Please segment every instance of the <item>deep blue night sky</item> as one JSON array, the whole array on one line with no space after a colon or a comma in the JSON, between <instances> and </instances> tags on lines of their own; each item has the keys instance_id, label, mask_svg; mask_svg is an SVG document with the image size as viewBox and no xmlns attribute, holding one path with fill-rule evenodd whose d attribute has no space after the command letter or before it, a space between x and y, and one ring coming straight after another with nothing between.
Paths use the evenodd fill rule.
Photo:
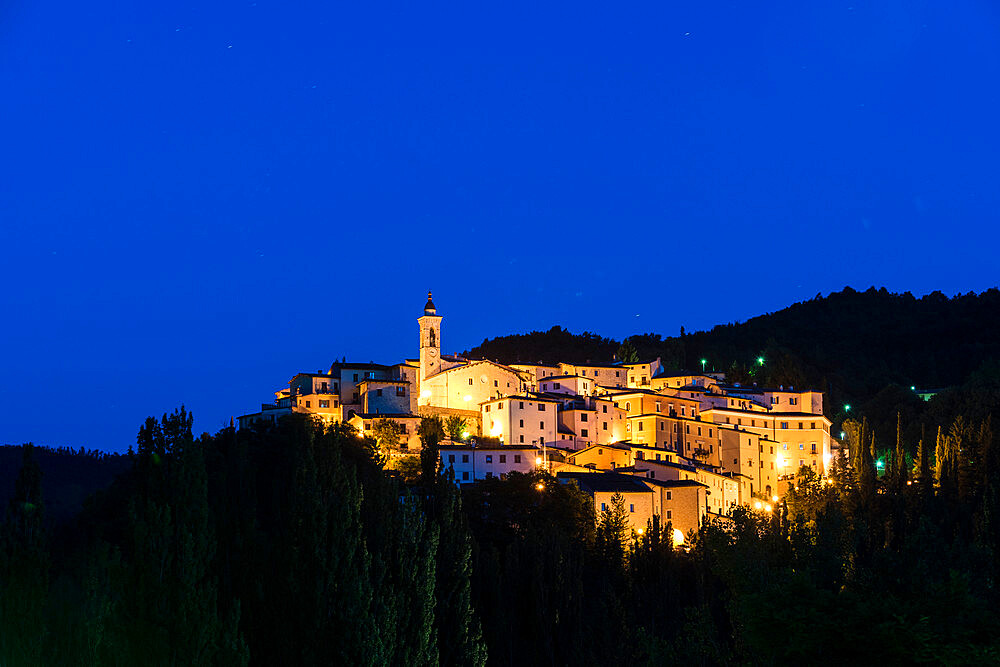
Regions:
<instances>
[{"instance_id":1,"label":"deep blue night sky","mask_svg":"<svg viewBox=\"0 0 1000 667\"><path fill-rule=\"evenodd\" d=\"M327 368L335 357L391 363L417 352L417 323L428 287L435 291L447 353L469 348L485 337L559 325L615 337L651 330L668 335L749 317L849 285L952 294L996 286L1000 168L1000 11L994 2L890 2L648 3L641 7L537 3L453 6L270 2L60 3L16 1L0 5L0 68L3 159L0 163L0 313L0 441L125 450L145 417L188 404L199 430L215 431L235 415L253 411L296 372Z\"/></svg>"}]
</instances>

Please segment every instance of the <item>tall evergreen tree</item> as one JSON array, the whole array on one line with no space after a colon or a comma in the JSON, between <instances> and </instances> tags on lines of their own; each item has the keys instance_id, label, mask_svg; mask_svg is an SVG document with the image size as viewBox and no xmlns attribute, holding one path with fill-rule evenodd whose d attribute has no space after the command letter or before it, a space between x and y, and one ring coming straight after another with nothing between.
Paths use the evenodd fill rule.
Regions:
<instances>
[{"instance_id":1,"label":"tall evergreen tree","mask_svg":"<svg viewBox=\"0 0 1000 667\"><path fill-rule=\"evenodd\" d=\"M22 446L22 464L15 482L15 492L8 505L5 520L0 529L0 665L41 665L47 641L48 625L46 606L49 595L49 557L44 525L44 505L41 486L42 472L33 456L33 446L29 443Z\"/></svg>"},{"instance_id":2,"label":"tall evergreen tree","mask_svg":"<svg viewBox=\"0 0 1000 667\"><path fill-rule=\"evenodd\" d=\"M436 416L422 418L418 428L418 433L421 443L420 459L422 483L425 487L432 487L437 483L438 473L441 466L438 445L444 437L444 427L440 418Z\"/></svg>"},{"instance_id":3,"label":"tall evergreen tree","mask_svg":"<svg viewBox=\"0 0 1000 667\"><path fill-rule=\"evenodd\" d=\"M486 652L479 619L472 605L471 577L472 573L472 542L467 520L461 506L461 496L449 470L445 475L438 475L433 493L434 499L427 507L428 512L438 525L439 543L436 564L436 581L435 594L436 602L434 626L439 648L439 664L445 667L482 667L486 661Z\"/></svg>"}]
</instances>

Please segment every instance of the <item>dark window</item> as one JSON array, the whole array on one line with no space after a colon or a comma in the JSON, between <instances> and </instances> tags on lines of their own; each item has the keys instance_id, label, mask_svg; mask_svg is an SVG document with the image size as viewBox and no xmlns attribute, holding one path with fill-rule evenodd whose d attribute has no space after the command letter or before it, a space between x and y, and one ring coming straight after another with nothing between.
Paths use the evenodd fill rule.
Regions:
<instances>
[{"instance_id":1,"label":"dark window","mask_svg":"<svg viewBox=\"0 0 1000 667\"><path fill-rule=\"evenodd\" d=\"M454 463L455 461L455 456L454 454L450 454L449 456L448 454L448 462L450 463Z\"/></svg>"},{"instance_id":2,"label":"dark window","mask_svg":"<svg viewBox=\"0 0 1000 667\"><path fill-rule=\"evenodd\" d=\"M506 455L500 455L499 457L499 461L502 465L502 463L506 463Z\"/></svg>"},{"instance_id":3,"label":"dark window","mask_svg":"<svg viewBox=\"0 0 1000 667\"><path fill-rule=\"evenodd\" d=\"M383 394L383 390L380 388L379 387L376 391L376 395L380 398Z\"/></svg>"},{"instance_id":4,"label":"dark window","mask_svg":"<svg viewBox=\"0 0 1000 667\"><path fill-rule=\"evenodd\" d=\"M464 463L468 463L469 461L469 455L467 454L463 454L462 457L462 462Z\"/></svg>"},{"instance_id":5,"label":"dark window","mask_svg":"<svg viewBox=\"0 0 1000 667\"><path fill-rule=\"evenodd\" d=\"M463 481L465 481L469 480L469 472L467 471L463 471L462 473L462 477Z\"/></svg>"},{"instance_id":6,"label":"dark window","mask_svg":"<svg viewBox=\"0 0 1000 667\"><path fill-rule=\"evenodd\" d=\"M521 455L514 455L514 462L517 463L521 463Z\"/></svg>"}]
</instances>

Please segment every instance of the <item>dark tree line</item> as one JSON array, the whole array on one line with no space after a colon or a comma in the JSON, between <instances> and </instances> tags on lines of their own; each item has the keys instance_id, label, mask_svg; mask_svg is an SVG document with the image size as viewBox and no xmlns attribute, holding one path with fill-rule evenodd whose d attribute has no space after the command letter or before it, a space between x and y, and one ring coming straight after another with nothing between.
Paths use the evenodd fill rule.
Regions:
<instances>
[{"instance_id":1,"label":"dark tree line","mask_svg":"<svg viewBox=\"0 0 1000 667\"><path fill-rule=\"evenodd\" d=\"M0 663L14 665L222 665L325 664L387 665L656 665L682 661L695 664L990 664L1000 660L997 581L1000 451L991 418L957 416L945 425L910 425L901 411L885 433L866 417L844 423L852 449L823 481L804 468L783 503L768 512L739 511L728 521L711 523L682 550L674 547L672 526L652 520L639 535L630 528L625 502L618 496L596 517L592 499L577 488L540 473L488 480L461 490L440 467L436 448L445 428L436 418L421 423L420 474L408 487L383 468L378 446L341 425L324 428L297 416L273 426L193 437L191 416L182 410L142 425L128 471L92 498L75 520L55 527L46 522L41 470L32 447L26 446L0 531Z\"/></svg>"},{"instance_id":2,"label":"dark tree line","mask_svg":"<svg viewBox=\"0 0 1000 667\"><path fill-rule=\"evenodd\" d=\"M619 348L619 342L588 332L574 334L559 326L554 326L547 331L535 331L525 334L514 334L484 340L482 344L463 353L469 359L488 359L507 364L519 363L532 364L538 363L555 364L560 362L573 363L610 363Z\"/></svg>"},{"instance_id":3,"label":"dark tree line","mask_svg":"<svg viewBox=\"0 0 1000 667\"><path fill-rule=\"evenodd\" d=\"M109 488L95 495L74 522L46 531L40 471L28 445L4 523L0 553L0 665L244 665L248 664L483 665L486 657L478 619L471 605L471 540L456 485L434 474L417 488L407 489L377 466L376 449L341 424L325 429L301 418L288 418L276 427L193 436L191 416L182 409L159 420L149 418L140 430L130 469Z\"/></svg>"},{"instance_id":4,"label":"dark tree line","mask_svg":"<svg viewBox=\"0 0 1000 667\"><path fill-rule=\"evenodd\" d=\"M577 363L645 360L660 357L668 370L701 370L700 360L706 359L706 369L726 372L728 381L765 386L790 386L826 392L827 416L835 417L845 402L861 407L889 385L934 389L959 386L990 361L1000 361L1000 290L995 289L948 298L937 291L918 299L909 293L893 294L882 288L859 292L849 288L741 322L719 325L708 331L685 333L672 337L651 333L633 335L620 342L589 333L574 335L558 326L548 331L488 339L466 354L507 363L544 361Z\"/></svg>"}]
</instances>

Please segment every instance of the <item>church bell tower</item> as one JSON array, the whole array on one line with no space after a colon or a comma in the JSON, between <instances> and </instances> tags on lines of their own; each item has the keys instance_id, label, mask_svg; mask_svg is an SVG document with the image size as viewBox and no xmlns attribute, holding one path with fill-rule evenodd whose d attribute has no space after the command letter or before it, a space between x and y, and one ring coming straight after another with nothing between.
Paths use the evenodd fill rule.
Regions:
<instances>
[{"instance_id":1,"label":"church bell tower","mask_svg":"<svg viewBox=\"0 0 1000 667\"><path fill-rule=\"evenodd\" d=\"M441 363L440 352L441 348L440 331L440 324L443 317L436 315L436 308L432 300L432 295L429 290L428 299L424 308L424 315L418 319L420 334L420 347L419 351L420 367L420 377L421 383L426 378L434 375L441 371Z\"/></svg>"}]
</instances>

